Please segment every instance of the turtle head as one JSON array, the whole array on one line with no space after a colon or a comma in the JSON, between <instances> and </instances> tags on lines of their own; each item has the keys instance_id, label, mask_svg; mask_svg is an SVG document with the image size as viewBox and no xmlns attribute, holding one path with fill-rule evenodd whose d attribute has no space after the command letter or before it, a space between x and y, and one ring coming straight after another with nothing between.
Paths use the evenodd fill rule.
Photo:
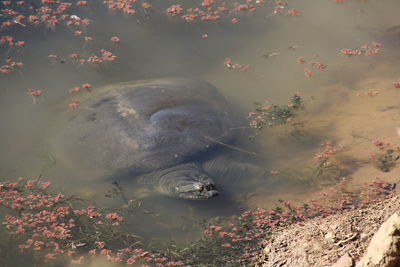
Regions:
<instances>
[{"instance_id":1,"label":"turtle head","mask_svg":"<svg viewBox=\"0 0 400 267\"><path fill-rule=\"evenodd\" d=\"M195 200L199 200L208 199L218 195L218 191L215 190L216 188L215 184L211 178L205 173L198 169L177 169L161 175L159 182L159 187L163 193L173 197L187 199Z\"/></svg>"}]
</instances>

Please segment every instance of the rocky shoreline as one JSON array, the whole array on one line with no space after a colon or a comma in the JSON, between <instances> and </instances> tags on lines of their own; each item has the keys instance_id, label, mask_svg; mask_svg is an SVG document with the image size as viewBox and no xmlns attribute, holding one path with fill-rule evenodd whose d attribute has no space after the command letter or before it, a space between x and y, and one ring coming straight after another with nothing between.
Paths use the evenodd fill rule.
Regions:
<instances>
[{"instance_id":1,"label":"rocky shoreline","mask_svg":"<svg viewBox=\"0 0 400 267\"><path fill-rule=\"evenodd\" d=\"M296 224L283 227L272 233L266 241L266 245L254 265L261 267L274 267L285 266L308 267L389 267L400 266L400 197L397 195L389 199L372 204L367 207L338 213L329 217L312 219L300 224Z\"/></svg>"}]
</instances>

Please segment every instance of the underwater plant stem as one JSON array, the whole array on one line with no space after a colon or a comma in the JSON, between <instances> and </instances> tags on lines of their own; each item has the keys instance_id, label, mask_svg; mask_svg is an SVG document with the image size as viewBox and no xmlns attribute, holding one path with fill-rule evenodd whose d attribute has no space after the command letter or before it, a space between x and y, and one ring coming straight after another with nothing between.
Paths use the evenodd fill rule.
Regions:
<instances>
[{"instance_id":1,"label":"underwater plant stem","mask_svg":"<svg viewBox=\"0 0 400 267\"><path fill-rule=\"evenodd\" d=\"M258 154L254 152L239 148L222 142L210 137L206 136L203 137L208 140L216 143L227 147L232 149L238 151L255 156L264 157L266 156L259 154Z\"/></svg>"}]
</instances>

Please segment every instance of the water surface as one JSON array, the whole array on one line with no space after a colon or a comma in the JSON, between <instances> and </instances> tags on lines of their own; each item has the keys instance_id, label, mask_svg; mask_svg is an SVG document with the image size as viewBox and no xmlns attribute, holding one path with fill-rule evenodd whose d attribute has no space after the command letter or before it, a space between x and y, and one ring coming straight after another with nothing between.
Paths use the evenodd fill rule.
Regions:
<instances>
[{"instance_id":1,"label":"water surface","mask_svg":"<svg viewBox=\"0 0 400 267\"><path fill-rule=\"evenodd\" d=\"M96 88L116 82L168 77L192 77L206 80L214 84L232 105L239 123L236 128L238 138L234 145L257 154L256 156L226 148L224 152L239 161L255 164L265 173L251 172L247 176L231 174L216 180L221 189L221 196L205 202L184 201L148 193L143 186L134 182L126 184L125 193L130 198L140 198L147 213L139 212L130 220L133 230L146 238L148 243L158 246L164 242L187 243L196 238L201 230L201 222L215 216L229 216L253 207L273 207L280 198L301 202L316 194L332 181L318 181L308 182L303 173L304 166L313 166L315 153L321 150L320 143L328 141L346 147L347 162L351 162L345 172L357 183L379 176L391 179L400 171L395 170L389 174L381 172L367 162L374 150L369 141L382 138L394 143L399 141L395 129L398 125L398 91L391 85L400 78L396 67L399 57L400 37L397 28L387 29L400 24L396 12L400 7L399 1L347 1L340 3L330 0L319 1L299 0L288 1L281 14L274 14L275 3L271 1L256 6L257 11L223 15L220 20L187 22L168 14L164 9L179 2L154 3L153 11L131 15L109 10L101 1L90 2L88 7L73 7L68 14L90 19L92 24L83 27L31 25L24 27L18 24L2 28L0 36L11 35L17 40L26 40L26 46L19 48L0 45L0 63L10 57L24 63L24 67L0 76L0 148L0 174L4 180L22 176L53 181L55 189L70 194L79 194L105 206L117 206L119 201L103 197L112 187L110 181L98 180L91 171L65 167L56 152L49 149L48 138L57 122L57 113L80 111L69 107L72 100L96 93ZM253 110L253 102L285 104L296 91L301 92L306 109L290 125L264 130L253 140L247 139L251 132L246 123L247 113ZM116 55L116 61L98 65L80 65L69 56L76 52L82 59L99 53L102 48ZM371 56L346 56L339 51L344 48L356 49L373 42L382 43L381 53ZM226 57L241 65L251 65L249 70L230 69L224 63ZM75 94L68 91L89 82L93 87ZM324 62L328 67L325 71L311 67L308 62ZM32 98L29 89L43 90L43 94ZM287 10L298 9L301 16L289 16ZM312 68L313 77L305 77L304 68ZM379 90L379 95L371 98L365 93ZM110 39L115 36L121 39L120 43L113 43ZM84 41L84 35L93 37L93 41ZM305 57L304 65L297 61L298 57ZM50 54L58 55L57 59L48 58ZM193 7L199 6L201 2L193 1ZM231 18L238 18L238 23L232 23ZM270 174L271 170L278 170L279 174ZM83 31L80 36L74 31Z\"/></svg>"}]
</instances>

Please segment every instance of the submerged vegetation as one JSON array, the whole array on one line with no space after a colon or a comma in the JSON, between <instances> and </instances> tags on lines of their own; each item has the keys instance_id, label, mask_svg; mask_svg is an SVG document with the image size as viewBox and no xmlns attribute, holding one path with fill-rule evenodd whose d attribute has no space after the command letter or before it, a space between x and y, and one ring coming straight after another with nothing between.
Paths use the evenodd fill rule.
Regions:
<instances>
[{"instance_id":1,"label":"submerged vegetation","mask_svg":"<svg viewBox=\"0 0 400 267\"><path fill-rule=\"evenodd\" d=\"M50 182L43 182L39 180L28 180L20 178L15 182L1 182L0 187L0 205L4 216L2 232L6 231L17 238L19 250L24 253L34 253L36 263L53 265L69 261L76 264L88 262L93 255L102 255L112 262L125 263L129 265L141 263L145 266L150 263L159 266L182 266L183 262L170 260L161 253L152 253L144 249L141 245L141 238L135 234L129 232L124 226L125 219L115 211L99 210L94 204L82 199L72 196L66 196L61 193L51 193L48 189Z\"/></svg>"},{"instance_id":2,"label":"submerged vegetation","mask_svg":"<svg viewBox=\"0 0 400 267\"><path fill-rule=\"evenodd\" d=\"M0 187L0 206L4 217L1 231L3 235L8 233L13 240L9 243L18 245L21 252L33 256L36 262L49 266L69 261L75 264L89 263L97 254L112 262L145 266L244 266L251 263L267 240L268 234L278 227L294 223L300 223L310 218L330 215L340 211L353 209L391 197L395 186L378 179L356 192L351 192L346 189L346 178L342 180L328 192L321 194L321 198L299 206L280 200L280 204L274 209L257 209L249 210L238 216L227 218L215 218L207 222L201 238L184 249L173 245L166 252L154 251L145 248L140 237L128 231L124 226L125 219L114 210L108 211L100 210L93 204L73 196L49 192L49 182L20 178L15 182L1 182ZM3 254L2 260L8 260ZM121 190L113 193L122 194Z\"/></svg>"},{"instance_id":3,"label":"submerged vegetation","mask_svg":"<svg viewBox=\"0 0 400 267\"><path fill-rule=\"evenodd\" d=\"M291 121L295 117L297 116L297 112L303 107L303 103L302 99L299 94L296 94L291 97L289 104L285 105L255 103L255 111L249 113L249 125L259 131L266 127L272 127L285 124Z\"/></svg>"}]
</instances>

